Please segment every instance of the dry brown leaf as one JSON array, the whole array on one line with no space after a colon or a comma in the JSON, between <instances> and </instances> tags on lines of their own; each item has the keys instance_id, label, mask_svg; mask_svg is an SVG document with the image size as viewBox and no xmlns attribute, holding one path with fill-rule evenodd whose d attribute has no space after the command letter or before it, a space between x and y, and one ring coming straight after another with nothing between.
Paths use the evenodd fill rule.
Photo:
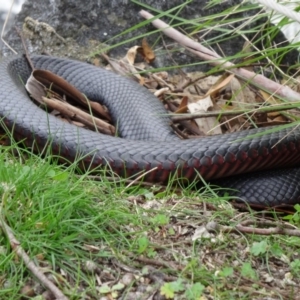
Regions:
<instances>
[{"instance_id":1,"label":"dry brown leaf","mask_svg":"<svg viewBox=\"0 0 300 300\"><path fill-rule=\"evenodd\" d=\"M85 112L67 103L63 103L60 101L56 99L47 98L42 96L42 100L46 103L47 107L49 107L56 110L62 112L60 113L64 115L74 119L86 125L89 129L94 130L96 129L99 132L110 135L114 135L115 133L115 128L111 125L105 122L98 118L96 118Z\"/></svg>"},{"instance_id":2,"label":"dry brown leaf","mask_svg":"<svg viewBox=\"0 0 300 300\"><path fill-rule=\"evenodd\" d=\"M205 95L206 96L210 95L212 97L210 98L215 98L223 88L225 88L231 81L234 77L236 75L232 74L228 75L229 74L225 74L220 77L219 78L207 92Z\"/></svg>"},{"instance_id":3,"label":"dry brown leaf","mask_svg":"<svg viewBox=\"0 0 300 300\"><path fill-rule=\"evenodd\" d=\"M262 90L259 91L259 92L261 96L264 100L266 102L272 104L276 104L280 103L274 96Z\"/></svg>"},{"instance_id":4,"label":"dry brown leaf","mask_svg":"<svg viewBox=\"0 0 300 300\"><path fill-rule=\"evenodd\" d=\"M92 60L92 64L98 67L101 67L101 60L99 58L95 58Z\"/></svg>"},{"instance_id":5,"label":"dry brown leaf","mask_svg":"<svg viewBox=\"0 0 300 300\"><path fill-rule=\"evenodd\" d=\"M225 99L223 94L218 101L216 106L217 110L224 111L240 110L245 108L245 104L257 104L255 93L251 91L249 87L241 83L239 79L234 76L227 85L228 89L230 88L230 98ZM222 121L226 127L228 132L232 132L238 130L241 126L247 126L248 122L244 123L247 119L243 116L239 117L238 116L234 118L223 116Z\"/></svg>"},{"instance_id":6,"label":"dry brown leaf","mask_svg":"<svg viewBox=\"0 0 300 300\"><path fill-rule=\"evenodd\" d=\"M178 114L181 113L185 113L187 112L188 104L188 97L186 96L185 95L182 99L178 108L178 109L174 112Z\"/></svg>"},{"instance_id":7,"label":"dry brown leaf","mask_svg":"<svg viewBox=\"0 0 300 300\"><path fill-rule=\"evenodd\" d=\"M286 117L285 119L282 115L278 115L274 117L275 116L270 115L271 118L272 116L272 120L270 120L270 122L274 122L285 123L286 121ZM269 114L268 115L269 117Z\"/></svg>"},{"instance_id":8,"label":"dry brown leaf","mask_svg":"<svg viewBox=\"0 0 300 300\"><path fill-rule=\"evenodd\" d=\"M125 58L127 62L131 65L134 65L137 53L138 53L138 49L142 48L139 46L134 46L132 47L128 50L126 55Z\"/></svg>"},{"instance_id":9,"label":"dry brown leaf","mask_svg":"<svg viewBox=\"0 0 300 300\"><path fill-rule=\"evenodd\" d=\"M145 78L141 76L140 76L139 80L139 84L144 86L145 84Z\"/></svg>"},{"instance_id":10,"label":"dry brown leaf","mask_svg":"<svg viewBox=\"0 0 300 300\"><path fill-rule=\"evenodd\" d=\"M240 79L234 78L232 81L232 83L238 82L238 84L235 84L235 86L232 86L232 94L234 98L233 100L233 104L237 104L238 109L239 108L243 108L246 107L242 104L245 103L250 104L254 104L254 105L261 102L261 99L257 98L255 93L249 88L249 86L242 85L239 80ZM233 88L235 87L236 85L237 89Z\"/></svg>"},{"instance_id":11,"label":"dry brown leaf","mask_svg":"<svg viewBox=\"0 0 300 300\"><path fill-rule=\"evenodd\" d=\"M135 47L131 47L127 52L126 56L119 61L119 63L123 70L127 70L127 74L128 73L140 83L138 84L145 85L145 81L146 82L144 77L142 77L136 69L134 65L137 52L140 47L138 46L133 46Z\"/></svg>"},{"instance_id":12,"label":"dry brown leaf","mask_svg":"<svg viewBox=\"0 0 300 300\"><path fill-rule=\"evenodd\" d=\"M145 87L151 90L156 90L159 86L158 82L155 80L153 78L150 74L149 76L145 78Z\"/></svg>"},{"instance_id":13,"label":"dry brown leaf","mask_svg":"<svg viewBox=\"0 0 300 300\"><path fill-rule=\"evenodd\" d=\"M155 73L151 74L150 78L157 82L159 86L164 87L168 87L171 92L174 88L174 86L173 85L168 83L165 79L164 77L163 79L162 73Z\"/></svg>"},{"instance_id":14,"label":"dry brown leaf","mask_svg":"<svg viewBox=\"0 0 300 300\"><path fill-rule=\"evenodd\" d=\"M164 71L160 71L162 72L156 72L155 75L163 80L167 80L169 76L168 72Z\"/></svg>"},{"instance_id":15,"label":"dry brown leaf","mask_svg":"<svg viewBox=\"0 0 300 300\"><path fill-rule=\"evenodd\" d=\"M37 100L38 102L42 101L41 97L47 96L47 93L52 92L59 94L61 99L65 96L69 97L71 101L75 102L81 106L88 109L88 111L91 107L94 111L96 113L103 118L110 121L111 119L109 113L98 103L89 100L76 88L61 77L49 71L45 70L34 70L32 73L26 84L26 89L28 85L28 90L31 94L33 98ZM36 83L32 78L32 76L40 83L47 88L47 91L43 90L43 96L41 86ZM34 94L35 91L38 94Z\"/></svg>"},{"instance_id":16,"label":"dry brown leaf","mask_svg":"<svg viewBox=\"0 0 300 300\"><path fill-rule=\"evenodd\" d=\"M83 248L91 252L99 252L101 249L97 246L88 244L84 244Z\"/></svg>"},{"instance_id":17,"label":"dry brown leaf","mask_svg":"<svg viewBox=\"0 0 300 300\"><path fill-rule=\"evenodd\" d=\"M107 65L105 69L109 70L113 70L116 73L123 76L128 76L128 70L127 66L128 64L126 59L124 58L126 61L126 62L125 66L119 62L116 61L105 54L102 54L102 55L106 60L109 64L110 65Z\"/></svg>"},{"instance_id":18,"label":"dry brown leaf","mask_svg":"<svg viewBox=\"0 0 300 300\"><path fill-rule=\"evenodd\" d=\"M40 81L36 80L32 72L26 83L25 87L26 89L33 98L34 99L39 103L42 104L42 97L46 95L46 88Z\"/></svg>"},{"instance_id":19,"label":"dry brown leaf","mask_svg":"<svg viewBox=\"0 0 300 300\"><path fill-rule=\"evenodd\" d=\"M215 126L219 124L219 123L216 117L209 117L205 118L195 119L200 131L205 132L203 133L211 135L216 134L221 134L222 132L220 126ZM203 113L207 112L209 108L213 107L213 103L210 96L208 94L205 98L201 97L196 103L192 103L188 104L188 108L191 114L196 113Z\"/></svg>"},{"instance_id":20,"label":"dry brown leaf","mask_svg":"<svg viewBox=\"0 0 300 300\"><path fill-rule=\"evenodd\" d=\"M155 91L154 94L157 98L158 97L168 92L169 92L169 88L167 87L163 87L165 88L162 88L158 90Z\"/></svg>"},{"instance_id":21,"label":"dry brown leaf","mask_svg":"<svg viewBox=\"0 0 300 300\"><path fill-rule=\"evenodd\" d=\"M146 38L143 38L142 42L142 46L138 49L138 51L143 57L147 63L152 63L150 62L154 61L155 57L154 51L152 50L147 41Z\"/></svg>"}]
</instances>

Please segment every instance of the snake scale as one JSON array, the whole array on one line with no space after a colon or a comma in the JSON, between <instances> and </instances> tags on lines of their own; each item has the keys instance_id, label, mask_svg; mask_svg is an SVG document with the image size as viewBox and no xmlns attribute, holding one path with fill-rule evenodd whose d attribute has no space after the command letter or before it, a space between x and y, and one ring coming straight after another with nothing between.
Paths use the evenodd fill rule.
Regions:
<instances>
[{"instance_id":1,"label":"snake scale","mask_svg":"<svg viewBox=\"0 0 300 300\"><path fill-rule=\"evenodd\" d=\"M300 202L300 191L298 187L300 169L296 168L300 162L300 128L289 128L250 138L246 138L262 132L266 129L256 129L196 139L180 140L174 133L169 125L170 120L163 105L148 90L129 79L122 77L111 72L82 62L60 58L36 55L31 57L35 68L48 70L62 77L77 88L91 100L100 102L108 107L113 120L117 124L119 137L113 137L90 131L67 123L47 113L32 102L25 89L24 85L31 74L31 70L25 58L20 56L5 57L0 63L0 115L7 128L12 132L16 140L25 140L26 145L30 146L34 143L42 148L49 144L53 152L72 161L82 156L85 167L90 168L101 166L109 166L117 174L127 177L151 170L145 176L145 181L165 183L173 176L189 181L199 178L199 173L208 182L218 179L217 183L238 190L233 194L241 200L265 206L275 206L285 204L293 205Z\"/></svg>"}]
</instances>

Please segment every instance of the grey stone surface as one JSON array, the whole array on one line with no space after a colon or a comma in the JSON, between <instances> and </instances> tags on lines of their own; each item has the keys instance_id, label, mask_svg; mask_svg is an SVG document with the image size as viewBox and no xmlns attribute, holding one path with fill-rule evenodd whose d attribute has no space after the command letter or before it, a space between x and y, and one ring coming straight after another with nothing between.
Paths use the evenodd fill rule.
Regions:
<instances>
[{"instance_id":1,"label":"grey stone surface","mask_svg":"<svg viewBox=\"0 0 300 300\"><path fill-rule=\"evenodd\" d=\"M2 32L2 29L4 25L4 23L7 17L9 11L11 7L11 1L9 1L3 0L5 1L0 1L0 32ZM7 28L11 27L14 23L15 15L20 12L22 4L25 1L23 0L15 0L12 7L10 15L8 17L8 23ZM0 47L2 47L2 42L0 39Z\"/></svg>"},{"instance_id":2,"label":"grey stone surface","mask_svg":"<svg viewBox=\"0 0 300 300\"><path fill-rule=\"evenodd\" d=\"M69 0L27 0L23 6L15 21L16 27L28 29L31 25L24 26L24 19L33 20L36 24L37 29L32 29L34 32L26 34L28 49L31 53L39 53L46 51L53 55L84 59L99 48L100 43L104 42L111 45L121 42L127 39L133 39L133 41L120 46L111 51L112 56L123 56L127 48L136 44L140 44L141 39L135 38L143 33L149 33L156 29L151 25L144 26L127 34L115 37L125 30L143 21L138 12L142 9L142 5L137 4L129 0L91 0L87 1ZM157 40L156 49L162 49L163 45L168 45L168 51L157 51L156 66L160 67L183 64L190 64L200 60L176 45L171 40L157 33L148 37L150 44ZM201 25L204 21L203 17L213 15L221 11L232 11L233 6L240 4L241 0L234 0L220 1L220 4L210 8L205 7L208 1L194 0L180 10L178 16L191 20L197 21ZM242 49L244 41L241 37L233 37L229 34L223 38L225 40L211 46L221 55L233 55ZM140 0L139 2L164 12L182 4L183 0ZM24 53L20 39L12 27L6 37L11 46L20 53ZM234 16L246 18L255 14L256 10L249 10ZM205 40L218 37L221 33L216 30L205 36ZM296 59L295 53L289 53L286 61L292 65ZM3 55L7 55L11 52L5 46L1 51ZM49 24L48 33L38 33L39 28L45 29ZM244 29L256 27L259 23L250 23ZM278 41L284 40L283 34L279 34ZM235 27L241 26L242 22L231 24ZM198 33L194 38L200 38L202 33ZM163 20L170 22L170 18L164 17ZM76 55L83 52L89 55ZM178 47L180 51L172 51Z\"/></svg>"}]
</instances>

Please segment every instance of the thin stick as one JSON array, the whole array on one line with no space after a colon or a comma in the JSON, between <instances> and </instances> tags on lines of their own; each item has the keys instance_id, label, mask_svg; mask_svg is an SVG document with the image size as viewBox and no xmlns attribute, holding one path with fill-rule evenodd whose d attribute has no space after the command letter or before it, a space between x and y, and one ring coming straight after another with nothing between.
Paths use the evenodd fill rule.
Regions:
<instances>
[{"instance_id":1,"label":"thin stick","mask_svg":"<svg viewBox=\"0 0 300 300\"><path fill-rule=\"evenodd\" d=\"M12 248L17 254L24 262L26 266L31 272L41 283L43 285L54 295L56 299L63 300L68 300L68 298L43 274L30 258L23 249L20 245L20 243L15 237L11 228L5 222L1 212L0 213L0 226L7 237L9 241Z\"/></svg>"},{"instance_id":2,"label":"thin stick","mask_svg":"<svg viewBox=\"0 0 300 300\"><path fill-rule=\"evenodd\" d=\"M1 39L4 44L15 54L19 54L4 40L4 34L7 23L9 19L9 17L11 13L12 8L14 4L14 0L13 0L11 4L10 8L5 19L5 20L1 33Z\"/></svg>"},{"instance_id":3,"label":"thin stick","mask_svg":"<svg viewBox=\"0 0 300 300\"><path fill-rule=\"evenodd\" d=\"M16 27L15 28L15 29L17 32L21 40L25 53L26 58L30 66L32 71L36 70L35 69L33 64L30 58L28 51L27 46L25 42L24 37L21 31Z\"/></svg>"},{"instance_id":4,"label":"thin stick","mask_svg":"<svg viewBox=\"0 0 300 300\"><path fill-rule=\"evenodd\" d=\"M259 88L267 90L271 93L287 99L290 101L296 101L300 99L300 94L294 91L287 86L283 86L259 74L254 73L245 69L237 67L232 63L223 58L216 53L212 51L191 39L178 31L159 19L154 19L153 15L148 12L144 10L140 10L140 15L146 19L153 19L152 24L157 28L161 29L162 32L179 43L179 44L183 46L188 50L203 59L209 61L210 64L215 65L220 65L229 72L234 74L245 81L250 82Z\"/></svg>"},{"instance_id":5,"label":"thin stick","mask_svg":"<svg viewBox=\"0 0 300 300\"><path fill-rule=\"evenodd\" d=\"M242 115L252 113L256 114L259 113L268 113L287 110L298 108L299 108L299 103L296 105L289 105L286 107L279 103L280 107L273 107L275 106L256 108L258 109L252 109L228 111L217 111L202 113L189 114L183 115L179 115L173 114L172 113L171 118L173 122L178 122L184 120L190 120L199 118L212 117L217 117L221 115L224 116L229 116Z\"/></svg>"},{"instance_id":6,"label":"thin stick","mask_svg":"<svg viewBox=\"0 0 300 300\"><path fill-rule=\"evenodd\" d=\"M143 173L135 179L130 182L124 189L122 192L122 193L131 186L133 185L146 175L156 170L158 168L156 167L155 167L151 169L146 172Z\"/></svg>"},{"instance_id":7,"label":"thin stick","mask_svg":"<svg viewBox=\"0 0 300 300\"><path fill-rule=\"evenodd\" d=\"M222 232L233 233L231 232L240 233L245 233L261 235L272 235L276 234L280 235L295 236L300 237L300 230L291 229L287 229L279 227L271 228L257 228L244 226L240 225L237 225L233 227L227 226L222 226L221 229Z\"/></svg>"},{"instance_id":8,"label":"thin stick","mask_svg":"<svg viewBox=\"0 0 300 300\"><path fill-rule=\"evenodd\" d=\"M283 15L299 23L300 21L300 14L291 9L284 5L282 5L271 0L257 0L257 2L258 2L264 6L276 11L278 14Z\"/></svg>"},{"instance_id":9,"label":"thin stick","mask_svg":"<svg viewBox=\"0 0 300 300\"><path fill-rule=\"evenodd\" d=\"M109 135L113 135L115 134L115 130L114 126L111 125L98 118L96 118L80 109L75 107L68 103L64 103L56 99L52 98L42 97L42 101L46 104L47 107L58 111L62 114L68 116L73 119L83 123L87 126L93 130L95 125L96 127L98 132L104 133Z\"/></svg>"}]
</instances>

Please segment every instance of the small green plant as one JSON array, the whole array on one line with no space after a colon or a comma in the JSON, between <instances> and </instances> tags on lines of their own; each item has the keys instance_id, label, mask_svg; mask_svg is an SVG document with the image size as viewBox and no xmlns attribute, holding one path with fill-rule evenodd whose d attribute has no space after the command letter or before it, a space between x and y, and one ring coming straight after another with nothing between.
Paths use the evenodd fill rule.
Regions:
<instances>
[{"instance_id":1,"label":"small green plant","mask_svg":"<svg viewBox=\"0 0 300 300\"><path fill-rule=\"evenodd\" d=\"M290 265L291 271L294 275L299 277L300 275L300 259L296 259L290 263Z\"/></svg>"},{"instance_id":2,"label":"small green plant","mask_svg":"<svg viewBox=\"0 0 300 300\"><path fill-rule=\"evenodd\" d=\"M183 284L181 279L176 280L178 281L169 282L164 284L160 289L161 296L162 295L166 297L166 299L173 299L177 293L181 292L185 290L185 288Z\"/></svg>"},{"instance_id":3,"label":"small green plant","mask_svg":"<svg viewBox=\"0 0 300 300\"><path fill-rule=\"evenodd\" d=\"M295 213L291 215L286 215L288 216L283 217L283 219L288 221L292 224L296 225L300 225L300 204L296 204L294 207L295 211Z\"/></svg>"},{"instance_id":4,"label":"small green plant","mask_svg":"<svg viewBox=\"0 0 300 300\"><path fill-rule=\"evenodd\" d=\"M150 241L149 241L148 237L144 236L141 237L137 239L138 247L138 251L137 249L138 254L145 254L147 257L152 258L156 257L157 253L150 245Z\"/></svg>"},{"instance_id":5,"label":"small green plant","mask_svg":"<svg viewBox=\"0 0 300 300\"><path fill-rule=\"evenodd\" d=\"M149 243L150 243L148 238L145 236L141 236L143 237L138 238L138 253L141 254L145 252L148 248L149 247Z\"/></svg>"},{"instance_id":6,"label":"small green plant","mask_svg":"<svg viewBox=\"0 0 300 300\"><path fill-rule=\"evenodd\" d=\"M118 297L120 291L124 289L125 285L121 283L118 283L112 286L111 287L105 284L103 285L98 289L101 294L109 295L110 297L114 299Z\"/></svg>"},{"instance_id":7,"label":"small green plant","mask_svg":"<svg viewBox=\"0 0 300 300\"><path fill-rule=\"evenodd\" d=\"M252 267L250 262L246 262L244 263L243 264L241 270L241 275L247 278L253 279L257 279L257 275L255 271Z\"/></svg>"},{"instance_id":8,"label":"small green plant","mask_svg":"<svg viewBox=\"0 0 300 300\"><path fill-rule=\"evenodd\" d=\"M260 242L254 242L250 250L251 253L256 256L267 254L265 253L268 251L269 247L268 243L264 240Z\"/></svg>"},{"instance_id":9,"label":"small green plant","mask_svg":"<svg viewBox=\"0 0 300 300\"><path fill-rule=\"evenodd\" d=\"M202 295L205 288L201 283L198 282L193 284L186 290L185 295L187 300L200 300Z\"/></svg>"},{"instance_id":10,"label":"small green plant","mask_svg":"<svg viewBox=\"0 0 300 300\"><path fill-rule=\"evenodd\" d=\"M156 216L152 218L152 223L156 226L164 226L168 224L169 222L169 217L168 217L164 214L157 214Z\"/></svg>"},{"instance_id":11,"label":"small green plant","mask_svg":"<svg viewBox=\"0 0 300 300\"><path fill-rule=\"evenodd\" d=\"M195 300L200 299L201 296L205 287L201 284L202 283L197 282L193 284L184 284L182 280L178 279L177 281L169 282L164 284L160 289L160 291L161 295L165 296L166 299L174 299L177 295L181 294L180 295L184 292L184 299L191 300Z\"/></svg>"},{"instance_id":12,"label":"small green plant","mask_svg":"<svg viewBox=\"0 0 300 300\"><path fill-rule=\"evenodd\" d=\"M224 267L219 273L218 275L225 278L230 276L232 275L234 270L233 269L232 267Z\"/></svg>"}]
</instances>

